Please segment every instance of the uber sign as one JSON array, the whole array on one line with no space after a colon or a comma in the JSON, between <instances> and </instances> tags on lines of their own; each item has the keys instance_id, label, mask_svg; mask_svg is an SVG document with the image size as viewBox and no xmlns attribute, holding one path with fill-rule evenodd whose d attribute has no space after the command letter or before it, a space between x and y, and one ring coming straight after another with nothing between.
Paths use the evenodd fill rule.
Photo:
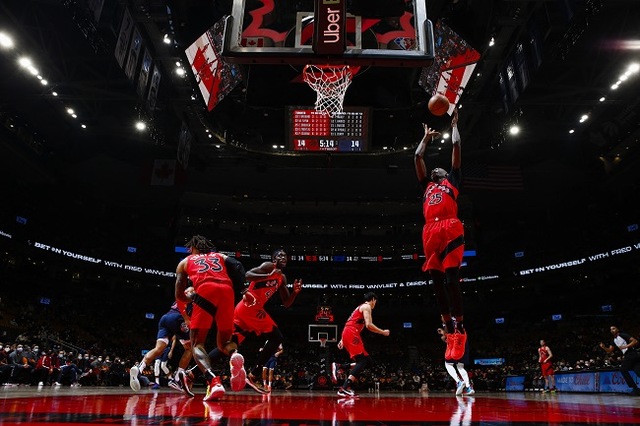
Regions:
<instances>
[{"instance_id":1,"label":"uber sign","mask_svg":"<svg viewBox=\"0 0 640 426\"><path fill-rule=\"evenodd\" d=\"M320 55L339 55L343 54L346 48L346 0L316 0L314 11L314 26L313 49L314 53Z\"/></svg>"}]
</instances>

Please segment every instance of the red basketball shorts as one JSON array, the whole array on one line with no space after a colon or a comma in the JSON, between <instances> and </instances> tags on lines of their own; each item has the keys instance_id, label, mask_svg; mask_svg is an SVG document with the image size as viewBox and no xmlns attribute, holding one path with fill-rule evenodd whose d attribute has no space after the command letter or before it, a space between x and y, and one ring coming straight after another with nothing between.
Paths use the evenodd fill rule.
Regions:
<instances>
[{"instance_id":1,"label":"red basketball shorts","mask_svg":"<svg viewBox=\"0 0 640 426\"><path fill-rule=\"evenodd\" d=\"M241 301L235 306L234 317L234 325L244 331L251 332L257 334L267 333L272 331L276 324L262 306L254 306L248 307ZM243 336L238 336L239 341L243 340Z\"/></svg>"},{"instance_id":2,"label":"red basketball shorts","mask_svg":"<svg viewBox=\"0 0 640 426\"><path fill-rule=\"evenodd\" d=\"M350 358L355 359L355 356L362 354L366 356L368 355L361 337L359 332L355 329L350 327L345 327L342 334L342 340L344 349L348 351Z\"/></svg>"},{"instance_id":3,"label":"red basketball shorts","mask_svg":"<svg viewBox=\"0 0 640 426\"><path fill-rule=\"evenodd\" d=\"M234 288L228 284L212 283L204 282L197 287L196 292L199 296L205 299L215 307L214 315L194 302L190 325L190 329L201 329L208 330L212 328L214 320L219 333L227 333L231 334L233 330L234 308Z\"/></svg>"},{"instance_id":4,"label":"red basketball shorts","mask_svg":"<svg viewBox=\"0 0 640 426\"><path fill-rule=\"evenodd\" d=\"M464 252L464 228L460 220L456 218L451 218L426 223L423 228L422 238L425 257L425 261L422 268L423 271L432 270L444 271L449 268L460 267Z\"/></svg>"}]
</instances>

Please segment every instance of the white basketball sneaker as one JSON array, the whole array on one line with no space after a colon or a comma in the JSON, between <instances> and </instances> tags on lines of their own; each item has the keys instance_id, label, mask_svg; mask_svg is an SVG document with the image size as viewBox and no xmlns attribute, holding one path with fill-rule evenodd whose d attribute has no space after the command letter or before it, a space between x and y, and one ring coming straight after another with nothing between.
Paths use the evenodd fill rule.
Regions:
<instances>
[{"instance_id":1,"label":"white basketball sneaker","mask_svg":"<svg viewBox=\"0 0 640 426\"><path fill-rule=\"evenodd\" d=\"M140 391L141 387L140 383L138 379L139 369L137 365L136 365L130 368L130 386L133 391L138 392Z\"/></svg>"}]
</instances>

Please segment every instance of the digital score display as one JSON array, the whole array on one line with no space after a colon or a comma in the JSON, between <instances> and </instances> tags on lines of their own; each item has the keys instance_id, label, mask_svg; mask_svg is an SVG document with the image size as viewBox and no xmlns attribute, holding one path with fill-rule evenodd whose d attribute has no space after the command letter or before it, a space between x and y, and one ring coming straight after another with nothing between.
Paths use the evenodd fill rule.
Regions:
<instances>
[{"instance_id":1,"label":"digital score display","mask_svg":"<svg viewBox=\"0 0 640 426\"><path fill-rule=\"evenodd\" d=\"M289 107L289 135L293 151L322 152L363 152L367 151L370 129L369 108L346 107L343 113L336 114L332 117L317 111L312 107Z\"/></svg>"}]
</instances>

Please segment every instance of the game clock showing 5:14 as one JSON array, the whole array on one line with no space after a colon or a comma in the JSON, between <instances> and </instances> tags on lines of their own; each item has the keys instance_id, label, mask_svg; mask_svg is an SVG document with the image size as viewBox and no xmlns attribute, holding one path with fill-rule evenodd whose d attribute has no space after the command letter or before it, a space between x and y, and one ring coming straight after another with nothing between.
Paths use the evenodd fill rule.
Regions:
<instances>
[{"instance_id":1,"label":"game clock showing 5:14","mask_svg":"<svg viewBox=\"0 0 640 426\"><path fill-rule=\"evenodd\" d=\"M369 112L368 108L347 107L343 113L336 114L332 117L316 111L313 107L289 107L289 136L294 151L320 152L365 152L368 145L369 125Z\"/></svg>"}]
</instances>

